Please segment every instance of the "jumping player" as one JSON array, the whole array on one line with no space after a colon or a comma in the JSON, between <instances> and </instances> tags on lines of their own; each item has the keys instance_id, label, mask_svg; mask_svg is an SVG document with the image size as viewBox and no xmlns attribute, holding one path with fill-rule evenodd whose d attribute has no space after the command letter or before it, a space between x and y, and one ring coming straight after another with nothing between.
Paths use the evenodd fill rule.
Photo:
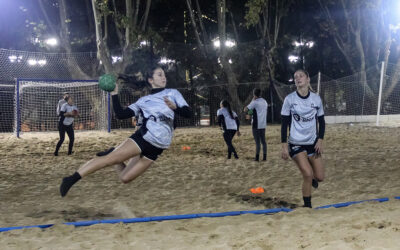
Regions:
<instances>
[{"instance_id":1,"label":"jumping player","mask_svg":"<svg viewBox=\"0 0 400 250\"><path fill-rule=\"evenodd\" d=\"M175 89L166 89L166 77L163 69L159 66L155 66L146 74L146 78L152 89L151 94L142 97L136 102L132 104L127 108L122 108L118 98L118 81L112 94L113 108L118 119L124 119L132 117L142 110L144 118L143 124L140 129L133 134L107 155L95 158L89 161L79 168L73 175L63 178L60 188L60 192L61 196L65 196L70 188L79 180L96 171L105 167L119 164L118 173L120 179L123 183L127 183L133 180L146 171L163 151L168 148L172 140L173 132L174 128L173 121L176 114L186 117L190 117L192 113L187 103L184 99L180 92ZM126 164L122 163L127 160L130 161Z\"/></svg>"},{"instance_id":2,"label":"jumping player","mask_svg":"<svg viewBox=\"0 0 400 250\"><path fill-rule=\"evenodd\" d=\"M316 94L310 91L311 88L309 74L305 71L301 69L295 72L294 77L297 90L286 96L281 112L282 122L281 129L282 157L285 161L290 157L294 160L303 177L302 191L304 203L304 207L312 207L311 200L311 186L318 188L318 182L324 181L324 169L321 155L323 152L323 142L325 127L324 113L321 98ZM290 125L289 145L287 142L287 129Z\"/></svg>"}]
</instances>

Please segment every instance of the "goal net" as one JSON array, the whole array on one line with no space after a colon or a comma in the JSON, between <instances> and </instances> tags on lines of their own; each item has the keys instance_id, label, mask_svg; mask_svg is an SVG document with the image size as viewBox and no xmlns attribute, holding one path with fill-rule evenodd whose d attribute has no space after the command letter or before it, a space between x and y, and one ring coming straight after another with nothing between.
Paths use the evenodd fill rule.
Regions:
<instances>
[{"instance_id":1,"label":"goal net","mask_svg":"<svg viewBox=\"0 0 400 250\"><path fill-rule=\"evenodd\" d=\"M74 104L79 110L79 117L76 117L74 123L74 129L79 130L104 130L108 128L109 97L107 93L99 89L97 81L91 80L48 80L26 79L17 79L15 90L14 121L14 132L19 136L20 132L41 131L57 131L59 118L56 111L59 100L62 98L64 92L68 92L73 98Z\"/></svg>"}]
</instances>

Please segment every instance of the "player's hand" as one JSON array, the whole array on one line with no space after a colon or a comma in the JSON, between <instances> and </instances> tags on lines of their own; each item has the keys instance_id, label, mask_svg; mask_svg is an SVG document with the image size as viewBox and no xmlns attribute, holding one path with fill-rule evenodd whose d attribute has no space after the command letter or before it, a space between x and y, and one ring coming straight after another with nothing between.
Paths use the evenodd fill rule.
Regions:
<instances>
[{"instance_id":1,"label":"player's hand","mask_svg":"<svg viewBox=\"0 0 400 250\"><path fill-rule=\"evenodd\" d=\"M241 135L240 131L237 131L237 136L241 136Z\"/></svg>"},{"instance_id":2,"label":"player's hand","mask_svg":"<svg viewBox=\"0 0 400 250\"><path fill-rule=\"evenodd\" d=\"M117 79L114 90L111 92L111 95L117 95L119 90L119 86L123 80L121 79Z\"/></svg>"},{"instance_id":3,"label":"player's hand","mask_svg":"<svg viewBox=\"0 0 400 250\"><path fill-rule=\"evenodd\" d=\"M79 111L78 110L74 110L73 109L72 114L74 117L78 117L79 115Z\"/></svg>"},{"instance_id":4,"label":"player's hand","mask_svg":"<svg viewBox=\"0 0 400 250\"><path fill-rule=\"evenodd\" d=\"M282 150L281 155L282 159L286 160L289 159L288 144L286 143L282 143Z\"/></svg>"},{"instance_id":5,"label":"player's hand","mask_svg":"<svg viewBox=\"0 0 400 250\"><path fill-rule=\"evenodd\" d=\"M169 100L167 96L164 96L164 100L167 105L170 109L174 110L178 107L176 107L175 103L170 100Z\"/></svg>"},{"instance_id":6,"label":"player's hand","mask_svg":"<svg viewBox=\"0 0 400 250\"><path fill-rule=\"evenodd\" d=\"M314 148L315 148L315 149L317 156L320 156L323 152L323 141L322 139L318 139L318 140Z\"/></svg>"}]
</instances>

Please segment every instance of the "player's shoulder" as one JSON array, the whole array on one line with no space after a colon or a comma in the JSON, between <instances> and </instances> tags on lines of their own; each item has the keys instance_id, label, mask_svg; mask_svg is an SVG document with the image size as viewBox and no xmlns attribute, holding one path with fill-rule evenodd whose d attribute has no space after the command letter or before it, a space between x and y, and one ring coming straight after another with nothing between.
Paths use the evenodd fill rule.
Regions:
<instances>
[{"instance_id":1,"label":"player's shoulder","mask_svg":"<svg viewBox=\"0 0 400 250\"><path fill-rule=\"evenodd\" d=\"M171 88L166 88L162 91L160 92L174 93L174 94L179 93L180 95L180 93L177 89Z\"/></svg>"},{"instance_id":2,"label":"player's shoulder","mask_svg":"<svg viewBox=\"0 0 400 250\"><path fill-rule=\"evenodd\" d=\"M320 96L319 95L319 94L312 92L310 92L310 97L317 100L321 100Z\"/></svg>"},{"instance_id":3,"label":"player's shoulder","mask_svg":"<svg viewBox=\"0 0 400 250\"><path fill-rule=\"evenodd\" d=\"M259 102L262 102L262 104L267 104L267 101L263 98L259 98L262 100Z\"/></svg>"},{"instance_id":4,"label":"player's shoulder","mask_svg":"<svg viewBox=\"0 0 400 250\"><path fill-rule=\"evenodd\" d=\"M284 98L287 100L292 100L297 97L297 93L298 92L294 91L290 93Z\"/></svg>"}]
</instances>

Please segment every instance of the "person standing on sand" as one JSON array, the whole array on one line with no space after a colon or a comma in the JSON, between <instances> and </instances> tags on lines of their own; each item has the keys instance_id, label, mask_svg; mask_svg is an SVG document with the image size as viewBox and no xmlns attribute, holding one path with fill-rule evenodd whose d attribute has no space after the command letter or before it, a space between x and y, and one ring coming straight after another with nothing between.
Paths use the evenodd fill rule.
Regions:
<instances>
[{"instance_id":1,"label":"person standing on sand","mask_svg":"<svg viewBox=\"0 0 400 250\"><path fill-rule=\"evenodd\" d=\"M309 74L305 71L301 69L295 72L294 77L297 90L286 96L282 107L281 114L282 121L281 128L282 158L286 160L291 157L300 171L303 177L302 191L304 203L304 207L312 208L311 199L311 187L318 188L318 182L323 181L325 176L321 154L323 153L323 141L325 130L324 110L320 96L310 91L311 90ZM289 144L287 141L287 129L290 126Z\"/></svg>"}]
</instances>

